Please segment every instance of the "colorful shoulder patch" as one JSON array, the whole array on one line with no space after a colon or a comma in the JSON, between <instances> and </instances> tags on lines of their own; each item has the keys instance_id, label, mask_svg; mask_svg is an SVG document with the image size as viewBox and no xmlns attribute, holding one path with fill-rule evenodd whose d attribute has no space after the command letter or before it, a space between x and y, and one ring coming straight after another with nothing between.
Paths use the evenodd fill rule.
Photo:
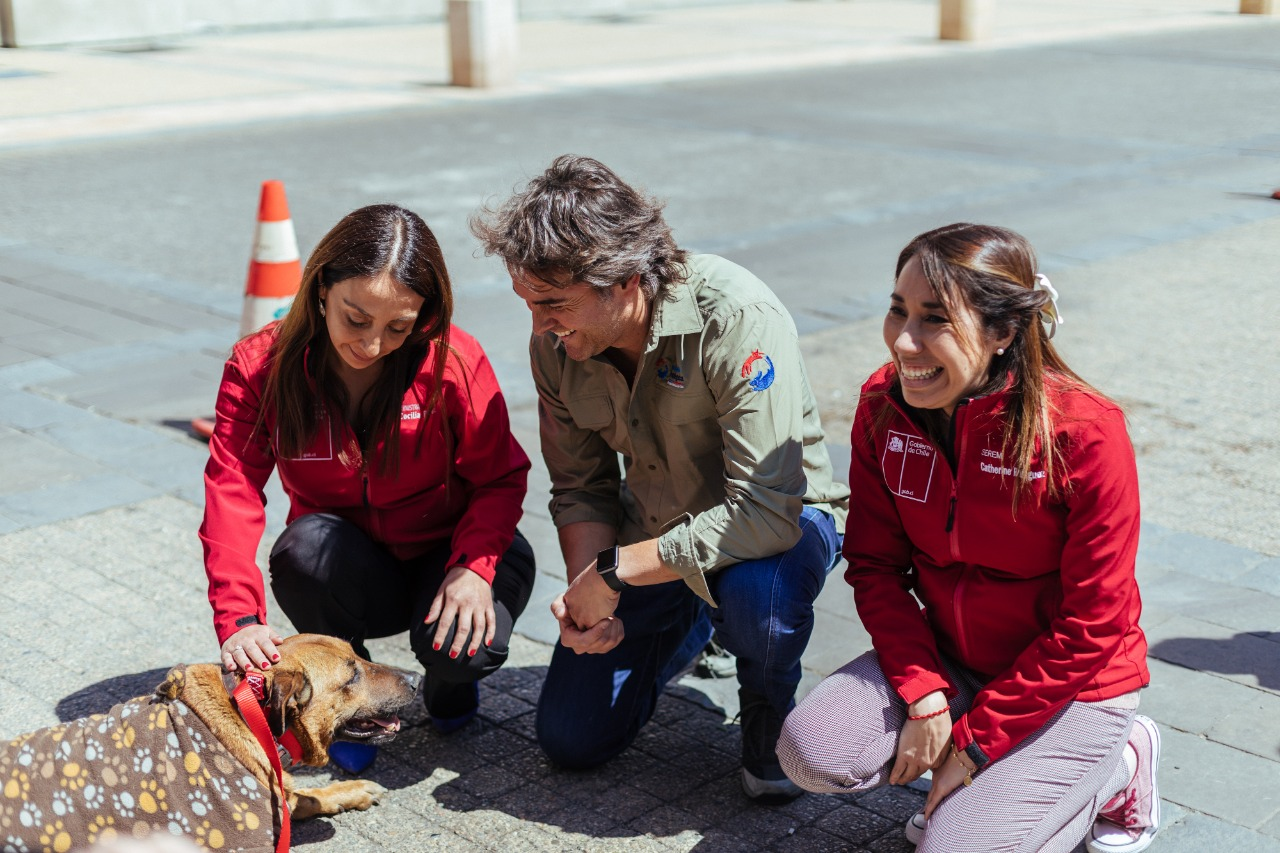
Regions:
<instances>
[{"instance_id":1,"label":"colorful shoulder patch","mask_svg":"<svg viewBox=\"0 0 1280 853\"><path fill-rule=\"evenodd\" d=\"M767 389L773 384L775 377L775 369L770 357L759 350L754 350L744 362L741 369L741 377L747 380L751 388L756 391L762 391Z\"/></svg>"}]
</instances>

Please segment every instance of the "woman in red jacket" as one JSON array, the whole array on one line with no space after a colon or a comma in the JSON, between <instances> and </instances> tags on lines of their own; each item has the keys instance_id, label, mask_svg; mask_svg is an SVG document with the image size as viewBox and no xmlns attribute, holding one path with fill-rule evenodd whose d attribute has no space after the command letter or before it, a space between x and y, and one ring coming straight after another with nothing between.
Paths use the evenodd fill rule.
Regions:
<instances>
[{"instance_id":1,"label":"woman in red jacket","mask_svg":"<svg viewBox=\"0 0 1280 853\"><path fill-rule=\"evenodd\" d=\"M534 578L533 552L517 530L530 462L510 432L507 410L490 365L476 340L451 324L452 290L438 242L419 216L395 205L374 205L351 212L322 239L305 266L302 284L287 317L238 342L225 367L206 472L206 510L200 532L222 661L226 668L271 667L280 637L268 622L263 577L254 560L264 527L264 487L274 467L290 500L287 528L273 545L269 563L272 592L296 630L342 637L367 657L364 640L404 632L426 672L426 708L439 729L451 731L474 716L478 701L477 680L503 665L513 624L527 603ZM373 746L341 743L331 754L342 767L361 769L373 760Z\"/></svg>"},{"instance_id":2,"label":"woman in red jacket","mask_svg":"<svg viewBox=\"0 0 1280 853\"><path fill-rule=\"evenodd\" d=\"M777 752L791 779L811 791L848 792L909 782L933 770L926 808L907 825L907 836L930 853L1073 850L1087 834L1089 850L1132 853L1147 848L1160 820L1155 782L1160 733L1148 718L1136 714L1138 690L1149 682L1134 570L1139 528L1138 477L1122 411L1070 370L1049 342L1060 321L1053 287L1035 271L1035 253L1024 238L1006 229L958 223L917 236L901 253L883 333L892 359L864 384L852 431L851 513L843 548L858 613L875 646L821 683L789 716Z\"/></svg>"}]
</instances>

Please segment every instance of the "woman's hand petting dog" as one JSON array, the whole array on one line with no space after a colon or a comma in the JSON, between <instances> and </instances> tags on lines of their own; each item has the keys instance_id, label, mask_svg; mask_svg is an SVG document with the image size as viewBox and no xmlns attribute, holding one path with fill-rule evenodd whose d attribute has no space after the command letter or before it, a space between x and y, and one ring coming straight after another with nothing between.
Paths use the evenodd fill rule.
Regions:
<instances>
[{"instance_id":1,"label":"woman's hand petting dog","mask_svg":"<svg viewBox=\"0 0 1280 853\"><path fill-rule=\"evenodd\" d=\"M265 670L269 669L272 662L277 662L281 659L275 644L283 643L283 638L269 626L256 624L244 627L229 637L221 646L221 660L224 668L229 672L254 668Z\"/></svg>"}]
</instances>

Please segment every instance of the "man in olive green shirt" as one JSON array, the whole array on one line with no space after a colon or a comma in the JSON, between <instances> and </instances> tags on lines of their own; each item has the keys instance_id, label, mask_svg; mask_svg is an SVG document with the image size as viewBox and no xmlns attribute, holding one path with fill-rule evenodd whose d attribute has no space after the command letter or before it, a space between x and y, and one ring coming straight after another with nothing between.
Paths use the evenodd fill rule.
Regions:
<instances>
[{"instance_id":1,"label":"man in olive green shirt","mask_svg":"<svg viewBox=\"0 0 1280 853\"><path fill-rule=\"evenodd\" d=\"M781 721L792 705L813 620L812 605L839 553L848 489L834 482L815 403L801 358L794 323L775 295L748 271L714 255L692 256L677 247L656 202L643 196L596 160L565 155L495 212L471 222L487 251L506 261L516 293L532 310L531 364L538 391L542 450L552 481L551 509L571 584L552 606L562 630L539 701L537 731L542 748L560 765L581 768L601 764L627 747L650 716L661 690L704 647L713 626L725 648L737 656L743 731L743 788L761 801L785 800L801 793L782 773L774 752Z\"/></svg>"}]
</instances>

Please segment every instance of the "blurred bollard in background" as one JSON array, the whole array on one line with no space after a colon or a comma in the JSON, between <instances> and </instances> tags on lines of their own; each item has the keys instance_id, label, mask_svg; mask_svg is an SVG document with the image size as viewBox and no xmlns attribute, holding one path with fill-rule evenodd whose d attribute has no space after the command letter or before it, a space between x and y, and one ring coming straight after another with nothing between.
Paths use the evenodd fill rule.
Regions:
<instances>
[{"instance_id":1,"label":"blurred bollard in background","mask_svg":"<svg viewBox=\"0 0 1280 853\"><path fill-rule=\"evenodd\" d=\"M516 77L518 48L516 0L448 0L448 33L452 86L487 88L505 87L514 84Z\"/></svg>"},{"instance_id":2,"label":"blurred bollard in background","mask_svg":"<svg viewBox=\"0 0 1280 853\"><path fill-rule=\"evenodd\" d=\"M978 41L990 38L995 10L995 0L939 0L939 39L946 40Z\"/></svg>"}]
</instances>

